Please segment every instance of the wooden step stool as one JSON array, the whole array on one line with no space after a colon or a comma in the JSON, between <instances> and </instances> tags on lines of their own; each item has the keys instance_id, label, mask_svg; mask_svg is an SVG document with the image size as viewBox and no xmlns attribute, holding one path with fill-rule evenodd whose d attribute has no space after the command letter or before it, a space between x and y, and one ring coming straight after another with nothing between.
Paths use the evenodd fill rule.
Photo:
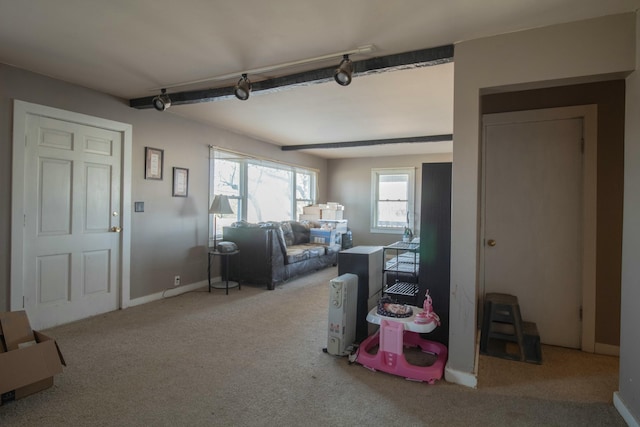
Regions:
<instances>
[{"instance_id":1,"label":"wooden step stool","mask_svg":"<svg viewBox=\"0 0 640 427\"><path fill-rule=\"evenodd\" d=\"M540 364L542 361L540 339L536 324L532 322L526 322L522 320L517 296L499 293L489 293L485 295L484 309L480 345L480 353L508 359L517 360ZM511 351L511 347L517 347L516 352Z\"/></svg>"}]
</instances>

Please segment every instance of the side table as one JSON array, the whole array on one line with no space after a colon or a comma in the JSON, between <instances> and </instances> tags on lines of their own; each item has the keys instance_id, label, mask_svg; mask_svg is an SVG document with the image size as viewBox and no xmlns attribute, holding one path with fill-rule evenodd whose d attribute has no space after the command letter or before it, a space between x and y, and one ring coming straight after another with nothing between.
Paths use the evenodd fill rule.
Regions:
<instances>
[{"instance_id":1,"label":"side table","mask_svg":"<svg viewBox=\"0 0 640 427\"><path fill-rule=\"evenodd\" d=\"M239 253L239 251L227 252L220 252L216 250L210 250L208 253L208 276L209 292L211 292L211 288L220 289L226 289L226 294L228 295L229 288L238 286L241 290L241 286L239 282L230 282L228 277L229 273L229 259L230 257ZM211 270L213 259L217 256L221 257L221 262L225 262L225 267L226 272L225 276L221 282L211 283Z\"/></svg>"}]
</instances>

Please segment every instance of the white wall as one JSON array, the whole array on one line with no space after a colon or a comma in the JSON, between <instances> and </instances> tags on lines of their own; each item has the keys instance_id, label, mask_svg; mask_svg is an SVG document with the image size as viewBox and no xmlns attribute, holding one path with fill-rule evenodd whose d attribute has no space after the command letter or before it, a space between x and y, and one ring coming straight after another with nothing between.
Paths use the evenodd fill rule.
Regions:
<instances>
[{"instance_id":1,"label":"white wall","mask_svg":"<svg viewBox=\"0 0 640 427\"><path fill-rule=\"evenodd\" d=\"M635 68L635 14L624 14L513 33L460 43L455 46L453 183L452 196L452 257L449 360L446 379L471 385L475 376L476 346L476 312L478 281L478 249L480 153L480 118L479 97L483 90L508 86L525 88L525 84L541 86L582 81L589 75L603 79L624 75Z\"/></svg>"},{"instance_id":2,"label":"white wall","mask_svg":"<svg viewBox=\"0 0 640 427\"><path fill-rule=\"evenodd\" d=\"M640 252L640 185L640 70L640 21L640 14L636 15L636 70L626 81L625 171L622 268L621 311L620 364L619 391L616 397L618 401L616 407L620 402L635 418L636 424L640 424L640 356L640 343L637 326L640 322L640 311L638 307L640 300L640 264L637 259Z\"/></svg>"}]
</instances>

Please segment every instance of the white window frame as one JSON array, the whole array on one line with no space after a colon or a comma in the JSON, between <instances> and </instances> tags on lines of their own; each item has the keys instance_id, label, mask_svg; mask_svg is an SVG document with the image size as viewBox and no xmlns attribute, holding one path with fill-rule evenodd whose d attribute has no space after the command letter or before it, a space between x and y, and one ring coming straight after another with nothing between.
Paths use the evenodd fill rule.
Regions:
<instances>
[{"instance_id":1,"label":"white window frame","mask_svg":"<svg viewBox=\"0 0 640 427\"><path fill-rule=\"evenodd\" d=\"M238 199L238 209L235 213L238 221L247 219L247 209L248 203L247 196L248 168L252 165L260 165L273 168L286 170L291 172L291 186L292 190L290 211L293 217L288 219L297 220L297 200L296 183L297 173L303 173L311 176L311 195L310 204L316 203L317 195L318 171L310 168L306 168L274 161L269 159L262 159L227 150L211 147L210 160L210 186L209 207L214 198L215 178L214 169L217 156L216 151L221 154L219 157L226 160L238 162L240 166L239 189L239 196L229 196L229 199ZM213 240L213 227L211 214L209 214L209 238L211 243Z\"/></svg>"},{"instance_id":2,"label":"white window frame","mask_svg":"<svg viewBox=\"0 0 640 427\"><path fill-rule=\"evenodd\" d=\"M415 228L415 212L414 208L415 204L415 168L410 167L404 168L375 168L371 170L371 206L370 233L398 234L402 235L404 231L404 226L400 227L383 227L377 226L378 218L378 190L381 176L388 175L408 175L407 198L407 209L409 213L409 226L413 231Z\"/></svg>"},{"instance_id":3,"label":"white window frame","mask_svg":"<svg viewBox=\"0 0 640 427\"><path fill-rule=\"evenodd\" d=\"M293 212L295 216L294 220L298 220L297 215L298 215L297 208L299 202L303 202L309 205L316 203L317 198L318 174L316 171L308 169L298 168L294 168L292 177L293 181L292 186L294 194L293 203ZM311 175L311 194L309 199L298 199L296 190L297 186L297 173Z\"/></svg>"}]
</instances>

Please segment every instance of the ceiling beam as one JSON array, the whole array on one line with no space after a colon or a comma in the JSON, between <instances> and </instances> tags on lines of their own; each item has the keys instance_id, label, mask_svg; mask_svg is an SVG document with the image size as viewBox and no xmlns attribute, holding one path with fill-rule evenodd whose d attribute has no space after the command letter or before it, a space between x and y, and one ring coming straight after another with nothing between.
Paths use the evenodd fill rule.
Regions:
<instances>
[{"instance_id":1,"label":"ceiling beam","mask_svg":"<svg viewBox=\"0 0 640 427\"><path fill-rule=\"evenodd\" d=\"M359 61L353 61L354 67L354 76L408 69L437 65L453 61L454 45L446 45L438 47L367 59ZM274 92L297 86L311 85L332 80L334 72L338 64L335 66L312 70L265 80L252 83L252 93L260 92L265 93ZM215 101L234 97L234 86L169 93L172 106ZM147 97L137 98L128 100L131 108L142 109L153 108L152 100L157 94Z\"/></svg>"},{"instance_id":2,"label":"ceiling beam","mask_svg":"<svg viewBox=\"0 0 640 427\"><path fill-rule=\"evenodd\" d=\"M302 145L294 145L282 146L280 151L289 151L313 149L329 149L346 148L370 146L389 144L412 143L423 143L436 142L453 141L453 134L445 134L440 135L423 136L400 138L395 138L372 140L352 141L329 143L322 143Z\"/></svg>"}]
</instances>

